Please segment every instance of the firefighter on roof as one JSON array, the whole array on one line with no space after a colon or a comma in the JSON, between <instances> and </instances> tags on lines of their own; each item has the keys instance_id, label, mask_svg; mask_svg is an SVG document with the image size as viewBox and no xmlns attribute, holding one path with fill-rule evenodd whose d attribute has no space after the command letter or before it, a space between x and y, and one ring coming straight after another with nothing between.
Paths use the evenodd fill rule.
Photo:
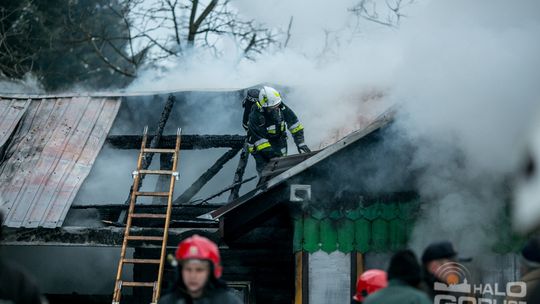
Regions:
<instances>
[{"instance_id":1,"label":"firefighter on roof","mask_svg":"<svg viewBox=\"0 0 540 304\"><path fill-rule=\"evenodd\" d=\"M249 90L243 107L246 109L246 102L253 101L250 112L247 122L248 138L248 149L255 159L257 170L260 174L265 166L271 158L285 156L287 155L287 129L291 133L299 153L304 153L311 152L304 141L304 127L299 121L295 113L286 105L282 101L280 93L272 87L265 86L259 90L258 98L254 99L255 91ZM246 122L244 115L244 124Z\"/></svg>"}]
</instances>

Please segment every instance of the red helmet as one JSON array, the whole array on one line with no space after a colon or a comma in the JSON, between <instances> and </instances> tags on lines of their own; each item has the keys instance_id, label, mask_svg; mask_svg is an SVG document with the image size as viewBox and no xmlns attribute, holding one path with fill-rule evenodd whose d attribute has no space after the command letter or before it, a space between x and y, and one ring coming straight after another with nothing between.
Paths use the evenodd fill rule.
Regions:
<instances>
[{"instance_id":1,"label":"red helmet","mask_svg":"<svg viewBox=\"0 0 540 304\"><path fill-rule=\"evenodd\" d=\"M387 286L387 275L385 271L380 270L376 269L371 269L373 270L368 270L363 273L359 278L357 282L356 293L353 297L354 301L362 302L366 296L374 292Z\"/></svg>"},{"instance_id":2,"label":"red helmet","mask_svg":"<svg viewBox=\"0 0 540 304\"><path fill-rule=\"evenodd\" d=\"M210 261L213 265L214 271L214 275L216 278L220 278L222 274L222 268L220 264L220 256L218 248L216 244L210 240L204 237L195 234L181 242L178 247L176 251L176 259L180 261L184 260L193 259L206 260Z\"/></svg>"}]
</instances>

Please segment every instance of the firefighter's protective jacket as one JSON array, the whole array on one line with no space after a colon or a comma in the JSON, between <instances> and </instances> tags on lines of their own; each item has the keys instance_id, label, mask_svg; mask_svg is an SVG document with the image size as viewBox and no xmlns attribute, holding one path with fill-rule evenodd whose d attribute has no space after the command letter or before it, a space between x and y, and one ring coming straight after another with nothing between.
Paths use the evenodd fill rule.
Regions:
<instances>
[{"instance_id":1,"label":"firefighter's protective jacket","mask_svg":"<svg viewBox=\"0 0 540 304\"><path fill-rule=\"evenodd\" d=\"M283 156L287 146L287 135L286 130L288 129L292 135L296 146L304 145L304 128L295 114L286 104L282 103L274 109L264 108L260 108L256 106L252 107L248 123L248 145L250 153L256 153L261 155L265 158L269 159L273 157Z\"/></svg>"}]
</instances>

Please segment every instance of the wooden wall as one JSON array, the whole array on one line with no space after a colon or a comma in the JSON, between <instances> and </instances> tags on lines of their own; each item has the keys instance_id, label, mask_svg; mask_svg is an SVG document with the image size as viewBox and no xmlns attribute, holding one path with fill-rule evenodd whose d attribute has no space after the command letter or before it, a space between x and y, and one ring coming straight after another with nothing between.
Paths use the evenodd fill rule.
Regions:
<instances>
[{"instance_id":1,"label":"wooden wall","mask_svg":"<svg viewBox=\"0 0 540 304\"><path fill-rule=\"evenodd\" d=\"M295 267L292 246L293 231L292 223L286 210L279 209L274 212L256 228L232 242L219 244L224 270L222 278L228 282L250 282L252 298L250 303L264 304L269 303L292 303L294 298L294 273ZM139 267L133 271L137 281L152 281L155 273L155 267L150 265ZM155 249L138 249L136 252L137 258L152 257L158 254ZM169 266L165 274L165 292L174 279L174 272ZM149 303L144 300L150 294L137 292L137 298L142 299L132 303ZM170 249L169 253L174 254L174 250Z\"/></svg>"},{"instance_id":2,"label":"wooden wall","mask_svg":"<svg viewBox=\"0 0 540 304\"><path fill-rule=\"evenodd\" d=\"M270 218L263 222L259 226L233 242L229 244L229 248L222 251L224 267L224 279L230 281L251 281L254 294L254 303L260 304L271 303L292 303L294 296L295 267L292 246L293 231L292 224L287 211L283 208L272 214Z\"/></svg>"}]
</instances>

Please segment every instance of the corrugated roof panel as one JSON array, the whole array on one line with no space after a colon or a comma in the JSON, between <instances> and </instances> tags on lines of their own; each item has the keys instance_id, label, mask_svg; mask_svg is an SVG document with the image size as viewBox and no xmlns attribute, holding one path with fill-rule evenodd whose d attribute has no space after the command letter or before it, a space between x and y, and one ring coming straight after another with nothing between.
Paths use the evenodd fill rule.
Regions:
<instances>
[{"instance_id":1,"label":"corrugated roof panel","mask_svg":"<svg viewBox=\"0 0 540 304\"><path fill-rule=\"evenodd\" d=\"M27 109L31 99L6 99L0 98L0 149L6 143L15 129L20 120L23 116Z\"/></svg>"},{"instance_id":2,"label":"corrugated roof panel","mask_svg":"<svg viewBox=\"0 0 540 304\"><path fill-rule=\"evenodd\" d=\"M80 186L89 173L92 165L103 144L118 111L120 103L119 99L82 97L32 100L27 114L8 151L9 158L0 166L0 206L7 214L4 224L11 227L57 227L61 225L70 206Z\"/></svg>"},{"instance_id":3,"label":"corrugated roof panel","mask_svg":"<svg viewBox=\"0 0 540 304\"><path fill-rule=\"evenodd\" d=\"M104 143L107 135L113 123L119 108L119 104L118 100L105 99L98 117L98 120L94 125L78 158L70 172L65 177L61 186L57 192L57 196L53 201L40 225L44 227L56 227L61 226L66 216L70 206L83 182L90 172L95 159ZM95 147L101 147L98 149Z\"/></svg>"}]
</instances>

